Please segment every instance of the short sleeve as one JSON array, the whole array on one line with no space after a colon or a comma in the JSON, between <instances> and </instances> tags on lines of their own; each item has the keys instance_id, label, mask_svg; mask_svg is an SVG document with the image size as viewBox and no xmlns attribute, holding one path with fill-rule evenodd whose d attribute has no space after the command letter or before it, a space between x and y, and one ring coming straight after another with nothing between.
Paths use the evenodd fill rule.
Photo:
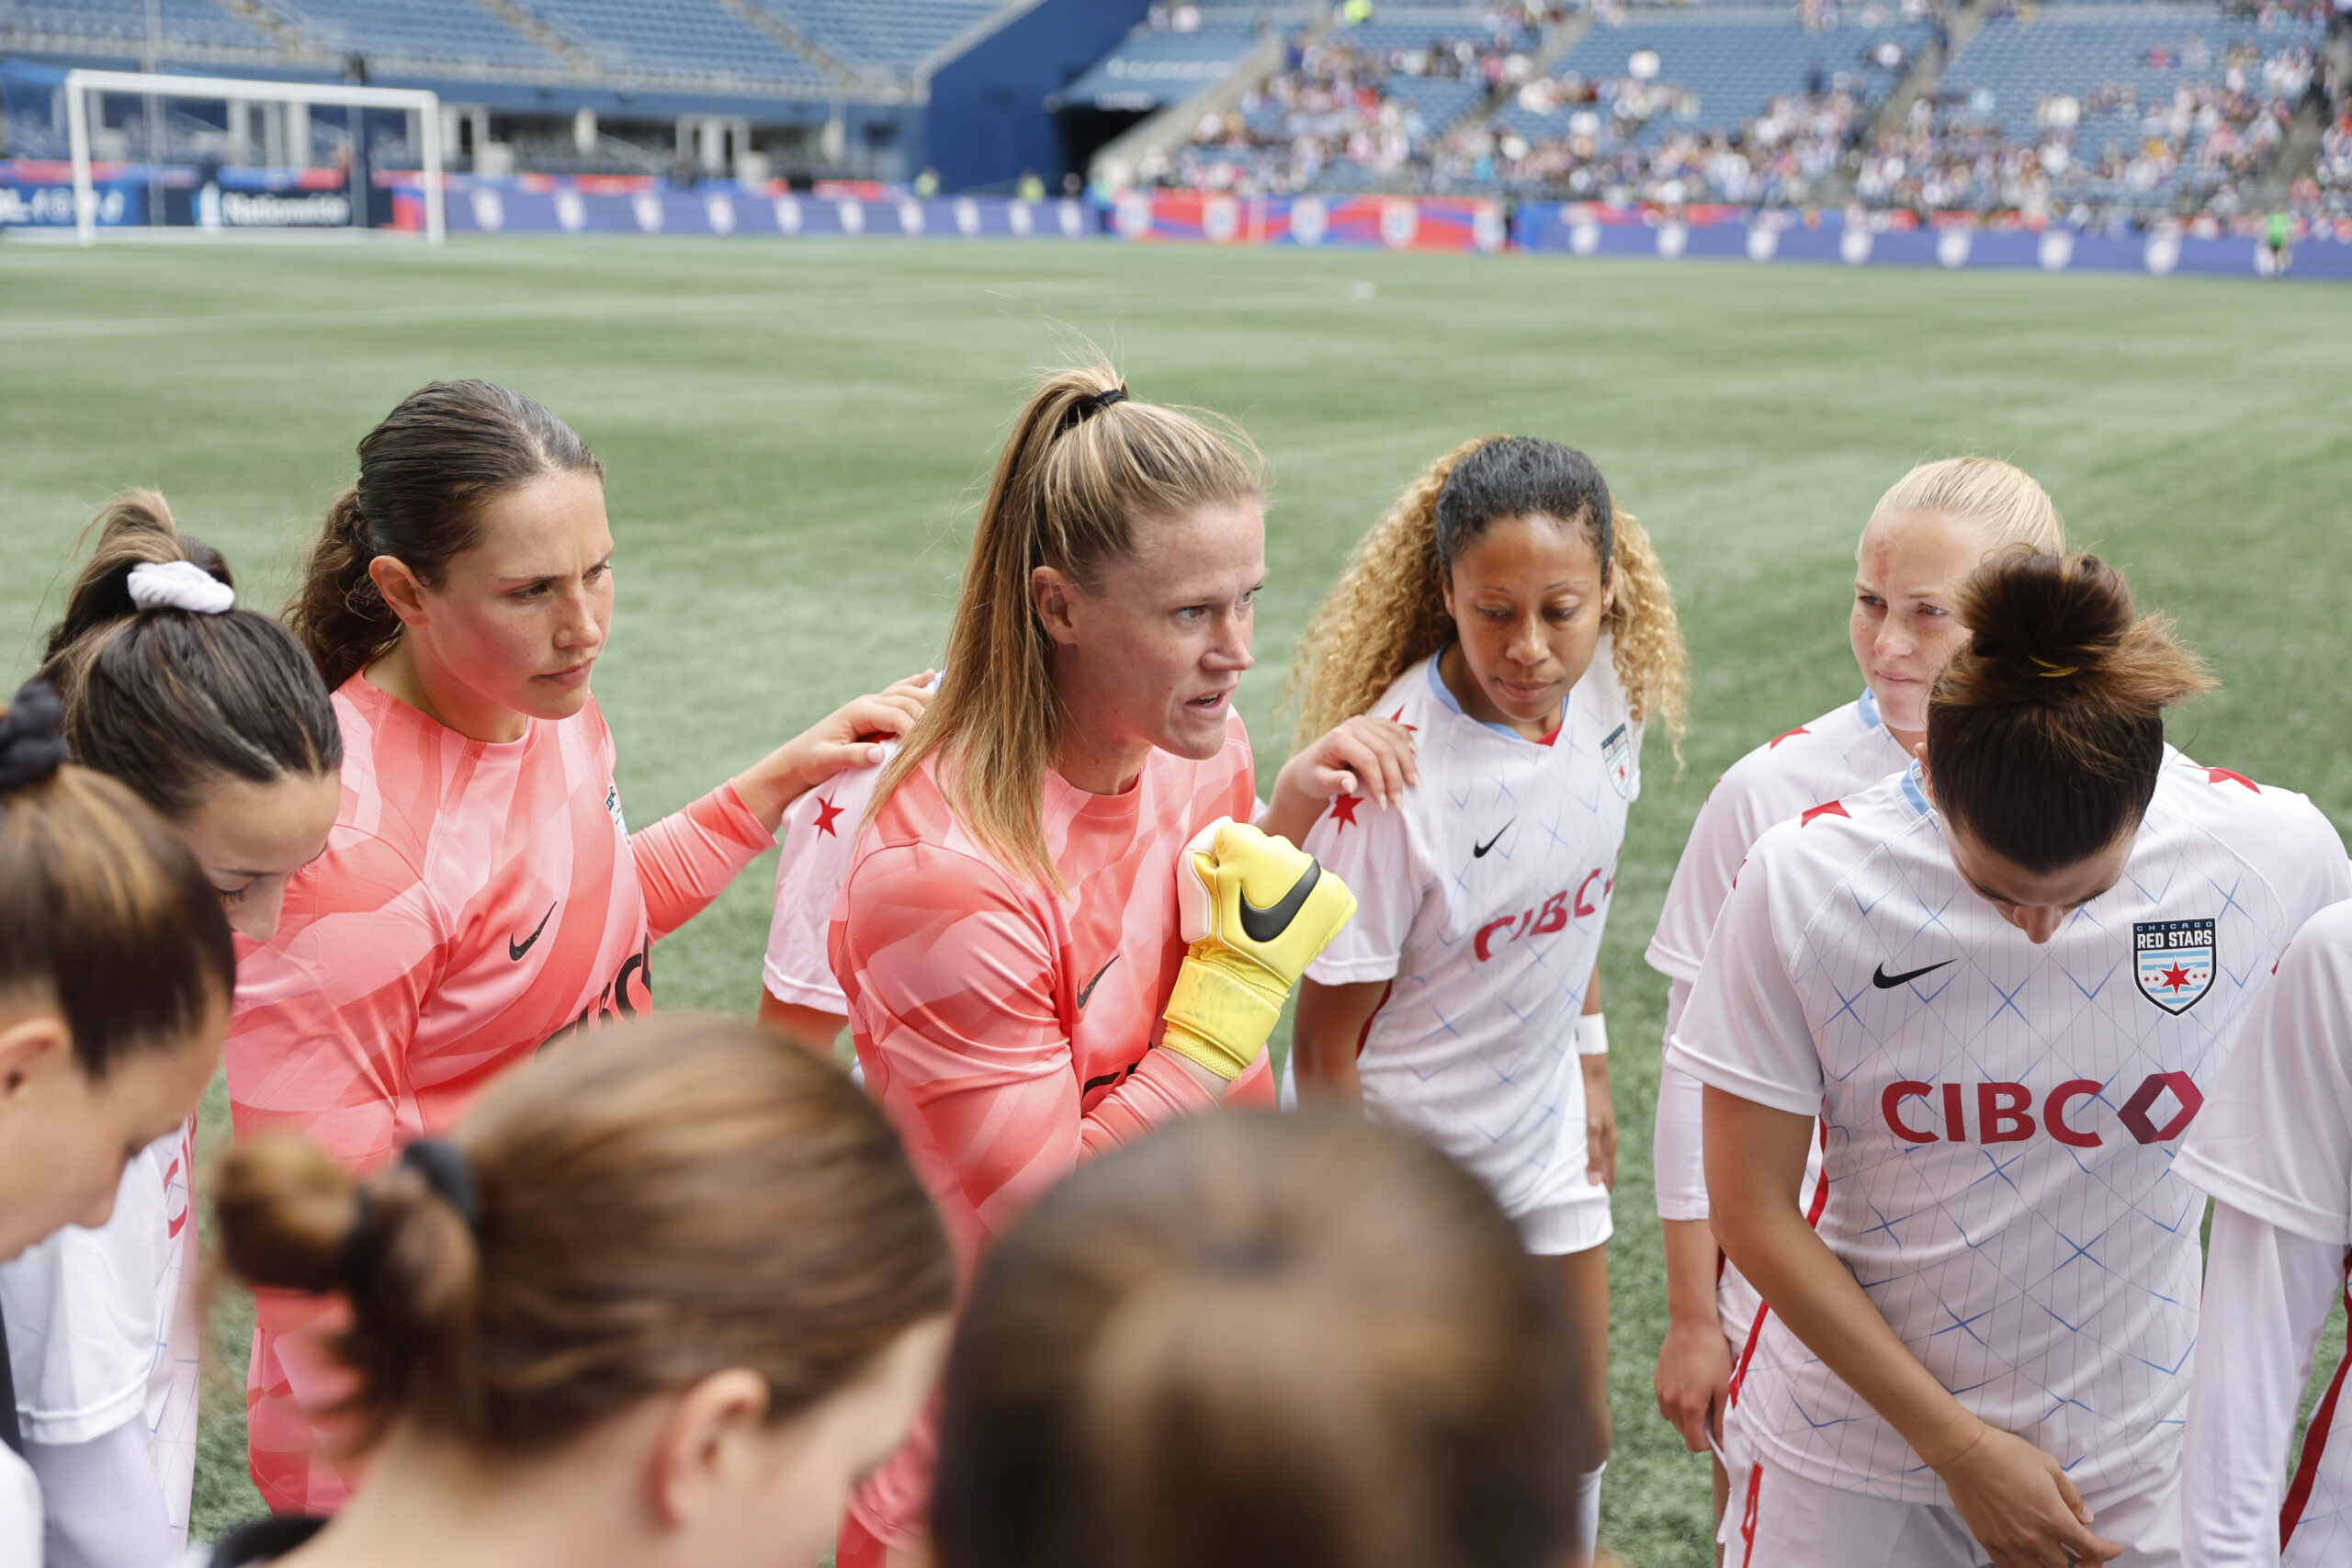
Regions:
<instances>
[{"instance_id":1,"label":"short sleeve","mask_svg":"<svg viewBox=\"0 0 2352 1568\"><path fill-rule=\"evenodd\" d=\"M1307 978L1327 986L1390 979L1396 976L1423 894L1423 879L1415 864L1408 826L1401 806L1379 807L1367 796L1341 795L1309 831L1305 848L1348 886L1358 901L1358 910L1306 973Z\"/></svg>"},{"instance_id":2,"label":"short sleeve","mask_svg":"<svg viewBox=\"0 0 2352 1568\"><path fill-rule=\"evenodd\" d=\"M802 795L786 813L773 918L763 971L764 988L781 1001L845 1015L848 1006L832 969L828 950L831 919L854 852L858 832L882 771L879 765L849 770Z\"/></svg>"},{"instance_id":3,"label":"short sleeve","mask_svg":"<svg viewBox=\"0 0 2352 1568\"><path fill-rule=\"evenodd\" d=\"M2305 923L2279 961L2275 980L2256 1000L2239 1039L2198 1115L2173 1168L2184 1179L2244 1213L2309 1239L2342 1246L2352 1243L2352 905L2338 904Z\"/></svg>"},{"instance_id":4,"label":"short sleeve","mask_svg":"<svg viewBox=\"0 0 2352 1568\"><path fill-rule=\"evenodd\" d=\"M1730 892L1741 861L1751 840L1740 810L1744 793L1729 776L1719 782L1701 807L1676 867L1645 958L1652 968L1679 982L1696 982L1715 919Z\"/></svg>"},{"instance_id":5,"label":"short sleeve","mask_svg":"<svg viewBox=\"0 0 2352 1568\"><path fill-rule=\"evenodd\" d=\"M1809 1018L1794 985L1773 917L1770 857L1752 854L1718 919L1671 1049L1672 1059L1704 1085L1791 1114L1812 1116L1818 1112L1826 1083Z\"/></svg>"}]
</instances>

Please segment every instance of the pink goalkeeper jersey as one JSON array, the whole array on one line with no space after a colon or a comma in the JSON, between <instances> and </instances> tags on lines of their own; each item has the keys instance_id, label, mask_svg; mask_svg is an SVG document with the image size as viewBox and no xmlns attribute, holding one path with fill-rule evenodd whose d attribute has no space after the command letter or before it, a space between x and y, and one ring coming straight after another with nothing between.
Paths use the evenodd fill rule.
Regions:
<instances>
[{"instance_id":1,"label":"pink goalkeeper jersey","mask_svg":"<svg viewBox=\"0 0 2352 1568\"><path fill-rule=\"evenodd\" d=\"M373 686L362 673L334 694L345 750L341 809L325 854L292 880L277 937L243 953L226 1066L237 1134L290 1129L321 1143L357 1174L373 1173L410 1139L448 1129L489 1079L560 1035L650 1007L650 942L691 919L773 840L729 784L631 838L614 778L615 741L595 703L561 722L533 721L522 740L495 744L467 739ZM341 1506L346 1483L320 1448L315 1416L341 1390L312 1334L286 1337L331 1310L321 1299L262 1292L247 1393L253 1477L274 1511L324 1514Z\"/></svg>"},{"instance_id":2,"label":"pink goalkeeper jersey","mask_svg":"<svg viewBox=\"0 0 2352 1568\"><path fill-rule=\"evenodd\" d=\"M868 1089L892 1120L941 1209L966 1280L981 1250L1080 1159L1216 1103L1176 1057L1150 1049L1187 946L1178 931L1176 858L1198 829L1221 818L1250 821L1255 802L1250 745L1238 715L1217 756L1198 763L1154 750L1132 788L1117 795L1091 795L1046 773L1042 812L1046 843L1068 894L1007 870L963 830L943 797L928 761L899 784L862 834L831 929L831 950ZM855 1520L886 1545L924 1536L936 1422L927 1415L908 1444L859 1490L850 1507ZM1227 1105L1273 1105L1264 1055L1226 1095Z\"/></svg>"}]
</instances>

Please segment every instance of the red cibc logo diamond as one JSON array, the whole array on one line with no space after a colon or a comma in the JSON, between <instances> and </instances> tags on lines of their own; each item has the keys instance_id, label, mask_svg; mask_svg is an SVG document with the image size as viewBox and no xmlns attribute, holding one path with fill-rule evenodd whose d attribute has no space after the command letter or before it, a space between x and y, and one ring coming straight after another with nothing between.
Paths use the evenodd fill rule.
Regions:
<instances>
[{"instance_id":1,"label":"red cibc logo diamond","mask_svg":"<svg viewBox=\"0 0 2352 1568\"><path fill-rule=\"evenodd\" d=\"M2142 1145L2168 1141L2182 1134L2204 1102L2201 1092L2188 1073L2172 1071L2150 1075L2119 1111L2118 1118ZM2168 1090L2177 1107L2171 1118L2159 1127L2149 1114Z\"/></svg>"}]
</instances>

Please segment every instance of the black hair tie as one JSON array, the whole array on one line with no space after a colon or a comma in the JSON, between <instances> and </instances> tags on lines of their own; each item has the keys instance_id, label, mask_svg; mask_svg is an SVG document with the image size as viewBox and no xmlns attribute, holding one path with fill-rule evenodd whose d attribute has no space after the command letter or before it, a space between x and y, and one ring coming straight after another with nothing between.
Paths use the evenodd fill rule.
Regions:
<instances>
[{"instance_id":1,"label":"black hair tie","mask_svg":"<svg viewBox=\"0 0 2352 1568\"><path fill-rule=\"evenodd\" d=\"M407 1145L401 1153L401 1163L417 1171L437 1196L459 1213L470 1230L479 1233L481 1222L481 1201L469 1163L456 1145L435 1138L422 1138Z\"/></svg>"},{"instance_id":2,"label":"black hair tie","mask_svg":"<svg viewBox=\"0 0 2352 1568\"><path fill-rule=\"evenodd\" d=\"M0 723L0 792L14 791L48 779L70 758L70 750L62 733L62 705L52 685L39 680L28 682L17 692L13 705Z\"/></svg>"},{"instance_id":3,"label":"black hair tie","mask_svg":"<svg viewBox=\"0 0 2352 1568\"><path fill-rule=\"evenodd\" d=\"M1129 395L1126 389L1122 385L1075 400L1063 415L1057 434L1064 433L1114 404L1127 400Z\"/></svg>"}]
</instances>

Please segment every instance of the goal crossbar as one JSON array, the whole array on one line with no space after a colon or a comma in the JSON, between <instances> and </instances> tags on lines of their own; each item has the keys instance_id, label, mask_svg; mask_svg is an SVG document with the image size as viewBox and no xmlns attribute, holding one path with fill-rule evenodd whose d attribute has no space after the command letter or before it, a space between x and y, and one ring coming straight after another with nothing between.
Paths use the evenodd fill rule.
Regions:
<instances>
[{"instance_id":1,"label":"goal crossbar","mask_svg":"<svg viewBox=\"0 0 2352 1568\"><path fill-rule=\"evenodd\" d=\"M439 246L446 234L439 98L430 90L77 69L67 72L64 82L78 243L87 248L96 243L98 206L92 169L88 94L98 92L283 103L322 104L417 111L418 115L426 243ZM366 192L353 191L353 201L365 202Z\"/></svg>"}]
</instances>

